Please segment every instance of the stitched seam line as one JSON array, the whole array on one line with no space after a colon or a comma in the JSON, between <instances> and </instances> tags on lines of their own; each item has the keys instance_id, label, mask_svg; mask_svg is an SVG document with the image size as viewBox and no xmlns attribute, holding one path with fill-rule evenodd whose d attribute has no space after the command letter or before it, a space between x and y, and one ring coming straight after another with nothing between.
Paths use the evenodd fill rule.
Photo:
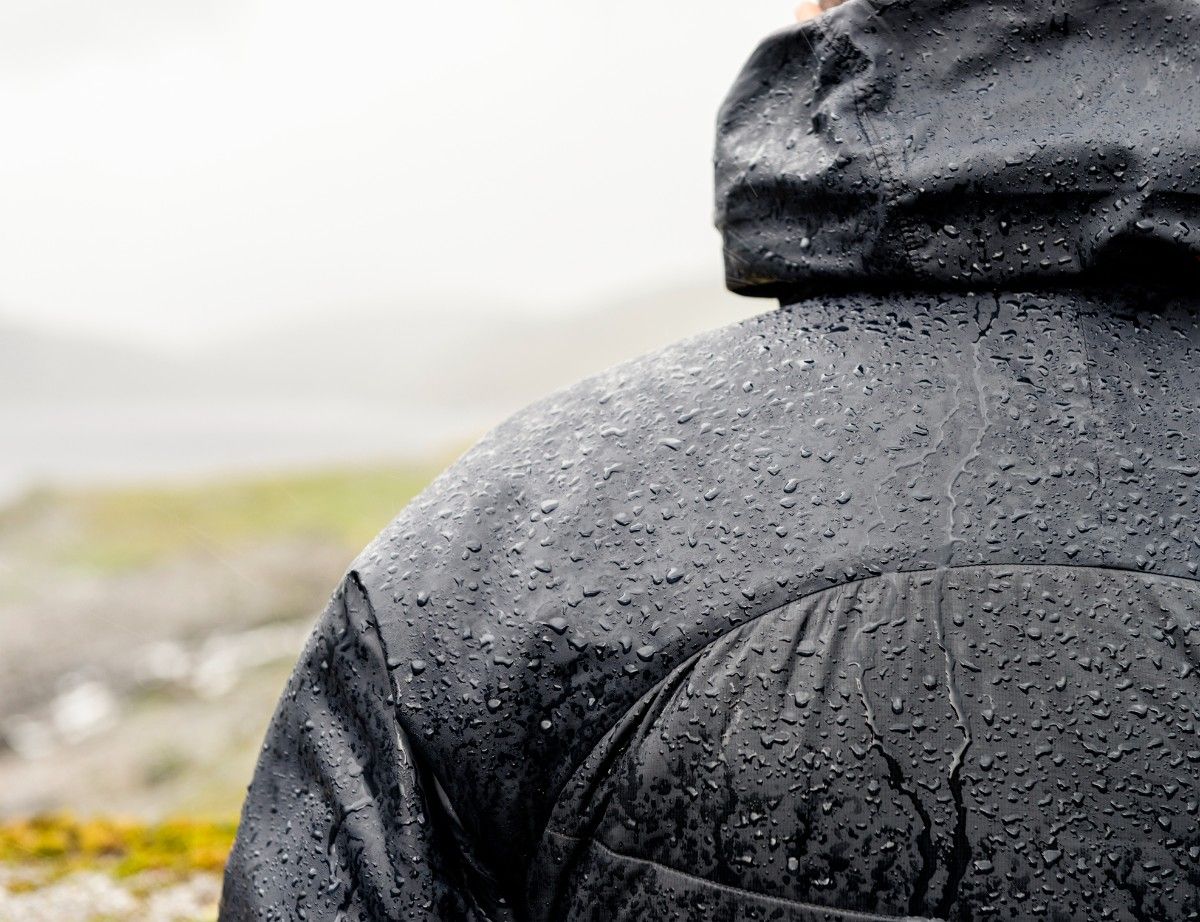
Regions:
<instances>
[{"instance_id":1,"label":"stitched seam line","mask_svg":"<svg viewBox=\"0 0 1200 922\"><path fill-rule=\"evenodd\" d=\"M688 873L662 863L632 856L619 852L597 839L585 840L556 831L549 830L555 837L599 851L611 859L641 867L720 891L741 898L748 897L775 905L847 920L847 922L897 922L901 920L914 920L919 917L886 915L824 906L760 893L751 890L713 881L706 878Z\"/></svg>"},{"instance_id":2,"label":"stitched seam line","mask_svg":"<svg viewBox=\"0 0 1200 922\"><path fill-rule=\"evenodd\" d=\"M834 584L802 594L753 616L724 632L688 656L688 660L696 658L726 638L763 618L768 617L792 605L798 604L819 595L889 576L910 576L919 574L987 569L1040 570L1093 570L1128 574L1152 580L1181 582L1200 585L1200 578L1171 574L1161 574L1117 565L1095 564L1014 563L1009 562L934 566L908 570L903 569L872 574ZM657 685L645 693L650 695L657 689Z\"/></svg>"},{"instance_id":3,"label":"stitched seam line","mask_svg":"<svg viewBox=\"0 0 1200 922\"><path fill-rule=\"evenodd\" d=\"M1200 585L1200 577L1153 573L1130 567L1101 564L1056 564L1007 562L924 567L919 569L887 571L847 580L801 594L752 616L718 635L680 661L663 680L646 690L631 707L622 712L605 730L601 737L601 743L612 728L618 726L645 698L655 694L664 683L670 680L679 666L697 660L718 643L764 618L769 617L790 606L798 604L817 596L891 576L909 576L947 572L988 569L1039 570L1090 570L1128 574L1152 581L1175 582ZM568 777L572 777L591 757L590 752L574 767ZM545 831L562 834L547 827Z\"/></svg>"},{"instance_id":4,"label":"stitched seam line","mask_svg":"<svg viewBox=\"0 0 1200 922\"><path fill-rule=\"evenodd\" d=\"M441 815L444 811L436 796L431 798L428 788L431 781L443 790L443 795L450 804L450 797L431 768L419 762L420 754L410 741L415 735L403 719L403 711L399 704L403 697L393 670L386 667L389 654L387 643L365 583L357 568L350 568L343 581L357 588L368 610L369 626L378 642L384 661L383 666L387 673L387 683L397 703L391 710L395 733L399 735L401 751L407 750L412 763L410 767L416 782L416 793L427 816ZM452 834L450 838L469 872L460 874L465 896L483 918L491 918L484 908L485 902L473 884L473 878L478 878L483 885L498 889L499 885L492 871L479 857L472 843L465 834ZM457 807L451 803L451 810L458 811Z\"/></svg>"}]
</instances>

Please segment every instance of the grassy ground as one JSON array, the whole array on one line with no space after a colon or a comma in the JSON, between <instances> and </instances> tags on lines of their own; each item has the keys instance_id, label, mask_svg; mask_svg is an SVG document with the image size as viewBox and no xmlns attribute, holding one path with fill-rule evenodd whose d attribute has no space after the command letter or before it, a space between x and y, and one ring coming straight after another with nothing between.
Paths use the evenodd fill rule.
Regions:
<instances>
[{"instance_id":1,"label":"grassy ground","mask_svg":"<svg viewBox=\"0 0 1200 922\"><path fill-rule=\"evenodd\" d=\"M221 869L263 733L304 634L354 555L435 475L441 463L420 464L252 478L184 486L37 492L0 512L0 922L114 922L192 922L215 919ZM78 726L79 701L85 708L107 700L110 713L92 726ZM168 647L179 671L164 678L149 669Z\"/></svg>"},{"instance_id":2,"label":"grassy ground","mask_svg":"<svg viewBox=\"0 0 1200 922\"><path fill-rule=\"evenodd\" d=\"M361 547L436 474L437 465L416 466L368 468L235 480L190 486L35 492L0 514L0 534L37 533L37 525L48 520L65 522L67 526L43 537L42 552L65 565L105 572L127 571L163 563L189 553L265 541L307 539L334 543L351 551Z\"/></svg>"},{"instance_id":3,"label":"grassy ground","mask_svg":"<svg viewBox=\"0 0 1200 922\"><path fill-rule=\"evenodd\" d=\"M101 870L125 879L154 870L184 876L197 872L219 872L223 867L236 830L235 823L177 819L151 825L133 820L99 817L83 819L69 814L57 814L12 821L0 826L0 862L25 865L39 865L56 876L87 870Z\"/></svg>"},{"instance_id":4,"label":"grassy ground","mask_svg":"<svg viewBox=\"0 0 1200 922\"><path fill-rule=\"evenodd\" d=\"M106 818L82 819L62 813L0 824L0 922L196 922L211 922L216 918L222 869L235 835L235 824L180 819L149 825L135 821Z\"/></svg>"}]
</instances>

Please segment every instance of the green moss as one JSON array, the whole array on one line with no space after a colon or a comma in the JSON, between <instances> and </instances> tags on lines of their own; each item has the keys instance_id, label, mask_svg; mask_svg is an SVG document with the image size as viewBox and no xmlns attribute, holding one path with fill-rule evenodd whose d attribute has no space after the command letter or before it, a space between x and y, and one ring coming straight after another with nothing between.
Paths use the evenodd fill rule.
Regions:
<instances>
[{"instance_id":1,"label":"green moss","mask_svg":"<svg viewBox=\"0 0 1200 922\"><path fill-rule=\"evenodd\" d=\"M56 876L82 870L103 870L119 877L128 877L151 871L183 876L197 872L218 873L223 868L236 832L236 823L178 819L152 825L112 818L81 819L68 814L52 814L0 825L0 863L23 865L45 865Z\"/></svg>"}]
</instances>

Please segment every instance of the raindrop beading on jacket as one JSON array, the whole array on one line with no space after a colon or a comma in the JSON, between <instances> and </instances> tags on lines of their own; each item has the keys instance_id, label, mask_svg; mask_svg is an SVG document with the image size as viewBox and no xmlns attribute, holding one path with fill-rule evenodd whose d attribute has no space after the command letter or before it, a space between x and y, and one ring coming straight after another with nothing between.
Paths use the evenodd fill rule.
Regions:
<instances>
[{"instance_id":1,"label":"raindrop beading on jacket","mask_svg":"<svg viewBox=\"0 0 1200 922\"><path fill-rule=\"evenodd\" d=\"M1200 329L1195 271L1200 244L1200 6L1174 2L850 2L832 13L769 38L748 63L720 117L717 208L732 288L783 299L784 308L632 362L540 402L490 434L397 518L354 564L317 627L272 723L227 876L222 919L570 920L1189 919L1200 916L1200 695L1195 668L1200 586Z\"/></svg>"}]
</instances>

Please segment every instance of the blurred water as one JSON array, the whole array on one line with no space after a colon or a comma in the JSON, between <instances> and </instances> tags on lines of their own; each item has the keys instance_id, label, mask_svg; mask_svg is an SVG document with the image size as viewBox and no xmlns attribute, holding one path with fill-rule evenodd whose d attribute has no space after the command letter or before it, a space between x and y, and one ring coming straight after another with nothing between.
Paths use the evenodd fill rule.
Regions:
<instances>
[{"instance_id":1,"label":"blurred water","mask_svg":"<svg viewBox=\"0 0 1200 922\"><path fill-rule=\"evenodd\" d=\"M265 472L332 464L414 459L449 453L526 404L586 376L680 338L770 309L764 302L736 298L713 283L650 290L615 302L532 322L499 304L494 311L473 314L453 304L432 305L421 322L388 307L369 306L186 349L135 345L118 340L81 337L0 322L0 502L40 485L87 485Z\"/></svg>"}]
</instances>

